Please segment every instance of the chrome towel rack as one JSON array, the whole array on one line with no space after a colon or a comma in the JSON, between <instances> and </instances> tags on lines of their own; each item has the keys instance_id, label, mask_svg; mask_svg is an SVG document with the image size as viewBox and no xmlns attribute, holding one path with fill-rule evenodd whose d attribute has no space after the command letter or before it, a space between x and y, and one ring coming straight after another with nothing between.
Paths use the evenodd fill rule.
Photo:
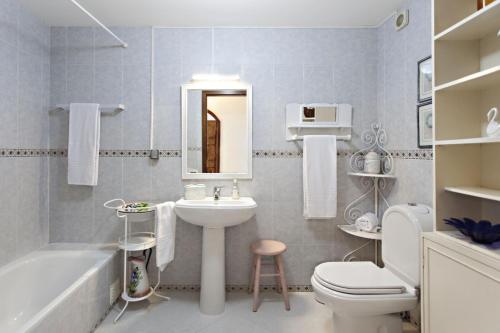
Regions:
<instances>
[{"instance_id":1,"label":"chrome towel rack","mask_svg":"<svg viewBox=\"0 0 500 333\"><path fill-rule=\"evenodd\" d=\"M112 112L119 111L125 111L125 105L123 104L102 104L104 105L100 105L99 109L102 110L111 110ZM55 107L51 108L51 111L56 111L54 112L61 111L69 111L70 105L68 104L57 104Z\"/></svg>"}]
</instances>

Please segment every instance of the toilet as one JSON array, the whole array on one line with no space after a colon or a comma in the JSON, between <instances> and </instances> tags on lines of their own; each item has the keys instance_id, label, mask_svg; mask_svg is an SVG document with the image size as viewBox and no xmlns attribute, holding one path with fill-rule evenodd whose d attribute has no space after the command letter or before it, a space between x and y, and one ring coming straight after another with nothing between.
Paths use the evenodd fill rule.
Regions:
<instances>
[{"instance_id":1,"label":"toilet","mask_svg":"<svg viewBox=\"0 0 500 333\"><path fill-rule=\"evenodd\" d=\"M385 212L382 222L383 229L382 236L382 257L385 267L380 268L371 262L326 262L317 266L311 279L316 299L330 308L333 312L333 333L402 333L402 325L400 312L412 310L418 305L418 288L420 284L420 236L422 232L432 231L433 219L432 208L419 204L394 205Z\"/></svg>"}]
</instances>

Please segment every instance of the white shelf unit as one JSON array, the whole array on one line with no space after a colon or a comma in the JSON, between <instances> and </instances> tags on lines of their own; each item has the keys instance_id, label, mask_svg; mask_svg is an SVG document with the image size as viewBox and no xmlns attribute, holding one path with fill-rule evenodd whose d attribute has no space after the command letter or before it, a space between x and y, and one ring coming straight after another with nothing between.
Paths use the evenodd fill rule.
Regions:
<instances>
[{"instance_id":1,"label":"white shelf unit","mask_svg":"<svg viewBox=\"0 0 500 333\"><path fill-rule=\"evenodd\" d=\"M292 103L286 105L286 141L292 141L303 140L304 136L309 135L337 135L337 140L350 141L352 137L352 106L347 104L328 104L322 103L304 104ZM335 121L327 120L329 121L322 121L316 118L305 121L302 113L304 107L317 108L330 108L335 110L335 115L329 118L335 118Z\"/></svg>"},{"instance_id":2,"label":"white shelf unit","mask_svg":"<svg viewBox=\"0 0 500 333\"><path fill-rule=\"evenodd\" d=\"M445 187L444 190L450 192L460 194L467 196L495 201L500 202L500 190L497 190L480 187L466 186L460 186L456 187Z\"/></svg>"},{"instance_id":3,"label":"white shelf unit","mask_svg":"<svg viewBox=\"0 0 500 333\"><path fill-rule=\"evenodd\" d=\"M424 234L421 277L422 333L440 333L444 332L467 333L474 331L491 333L499 331L498 320L488 320L494 313L491 309L497 304L500 291L500 263L496 246L486 246L475 243L442 220L451 217L462 218L467 217L477 220L489 220L493 223L500 223L500 138L485 138L486 114L492 107L500 107L500 40L497 36L500 25L500 0L478 11L478 0L433 0L433 28L434 94L433 98L434 112L434 232ZM488 319L473 321L479 315ZM465 286L467 293L462 292Z\"/></svg>"},{"instance_id":4,"label":"white shelf unit","mask_svg":"<svg viewBox=\"0 0 500 333\"><path fill-rule=\"evenodd\" d=\"M435 143L436 146L455 145L459 145L478 144L499 143L500 143L500 137L481 137L477 138L464 139L448 140L436 140Z\"/></svg>"},{"instance_id":5,"label":"white shelf unit","mask_svg":"<svg viewBox=\"0 0 500 333\"><path fill-rule=\"evenodd\" d=\"M434 77L434 132L435 136L434 153L435 181L435 231L447 232L454 229L444 223L443 219L451 217L469 217L475 219L487 219L500 224L500 218L495 213L500 207L500 138L486 137L487 113L492 107L500 107L500 39L497 35L500 28L500 0L477 11L477 0L433 0L434 12L434 38L433 45Z\"/></svg>"},{"instance_id":6,"label":"white shelf unit","mask_svg":"<svg viewBox=\"0 0 500 333\"><path fill-rule=\"evenodd\" d=\"M435 40L444 40L453 41L482 39L482 38L492 31L499 28L498 23L500 20L500 2L495 2L478 11L477 11L443 31L439 33L435 36Z\"/></svg>"},{"instance_id":7,"label":"white shelf unit","mask_svg":"<svg viewBox=\"0 0 500 333\"><path fill-rule=\"evenodd\" d=\"M500 83L500 66L496 66L466 76L444 84L440 85L435 88L435 91L439 92L442 91L473 91L485 89L491 87Z\"/></svg>"}]
</instances>

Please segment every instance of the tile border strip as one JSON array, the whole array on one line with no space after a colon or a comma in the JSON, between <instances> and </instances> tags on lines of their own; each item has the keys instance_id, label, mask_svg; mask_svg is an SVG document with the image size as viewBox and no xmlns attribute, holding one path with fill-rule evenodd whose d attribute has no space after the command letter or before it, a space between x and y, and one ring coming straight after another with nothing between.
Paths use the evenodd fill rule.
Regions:
<instances>
[{"instance_id":1,"label":"tile border strip","mask_svg":"<svg viewBox=\"0 0 500 333\"><path fill-rule=\"evenodd\" d=\"M196 292L200 292L200 285L188 285L166 284L168 285L163 284L159 286L159 291L177 291ZM313 289L311 285L288 285L288 292L313 292ZM248 292L248 285L225 285L226 292ZM261 291L276 291L276 285L261 285Z\"/></svg>"},{"instance_id":2,"label":"tile border strip","mask_svg":"<svg viewBox=\"0 0 500 333\"><path fill-rule=\"evenodd\" d=\"M49 156L52 157L67 157L67 149L13 149L5 148L0 150L0 158L16 158L39 157ZM433 151L429 149L417 149L413 150L389 150L390 154L396 159L415 160L433 160ZM294 150L254 150L252 153L253 158L270 158L277 159L302 158L303 154L302 151ZM140 158L149 158L149 150L101 150L98 156L105 157L117 157ZM160 158L178 158L182 155L180 150L160 150ZM337 154L338 157L345 158L351 156L354 151L340 150Z\"/></svg>"}]
</instances>

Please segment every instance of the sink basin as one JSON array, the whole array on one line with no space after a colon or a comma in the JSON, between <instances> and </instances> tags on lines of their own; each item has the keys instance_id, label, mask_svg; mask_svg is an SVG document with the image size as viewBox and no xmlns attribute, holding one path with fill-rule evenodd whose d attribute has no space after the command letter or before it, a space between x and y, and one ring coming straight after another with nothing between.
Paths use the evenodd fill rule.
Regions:
<instances>
[{"instance_id":1,"label":"sink basin","mask_svg":"<svg viewBox=\"0 0 500 333\"><path fill-rule=\"evenodd\" d=\"M221 197L218 201L211 198L206 198L202 200L189 200L181 199L176 202L175 212L180 218L189 223L203 227L202 261L201 274L200 309L202 313L210 315L217 315L224 312L225 304L225 227L238 225L247 221L254 216L257 205L253 199L248 197L243 197L237 200L231 198Z\"/></svg>"},{"instance_id":2,"label":"sink basin","mask_svg":"<svg viewBox=\"0 0 500 333\"><path fill-rule=\"evenodd\" d=\"M193 224L209 228L220 228L237 225L247 221L254 216L257 205L253 199L248 197L243 197L237 200L231 198L221 197L218 201L210 197L202 200L189 200L181 199L177 201L175 210L177 215L184 220Z\"/></svg>"}]
</instances>

